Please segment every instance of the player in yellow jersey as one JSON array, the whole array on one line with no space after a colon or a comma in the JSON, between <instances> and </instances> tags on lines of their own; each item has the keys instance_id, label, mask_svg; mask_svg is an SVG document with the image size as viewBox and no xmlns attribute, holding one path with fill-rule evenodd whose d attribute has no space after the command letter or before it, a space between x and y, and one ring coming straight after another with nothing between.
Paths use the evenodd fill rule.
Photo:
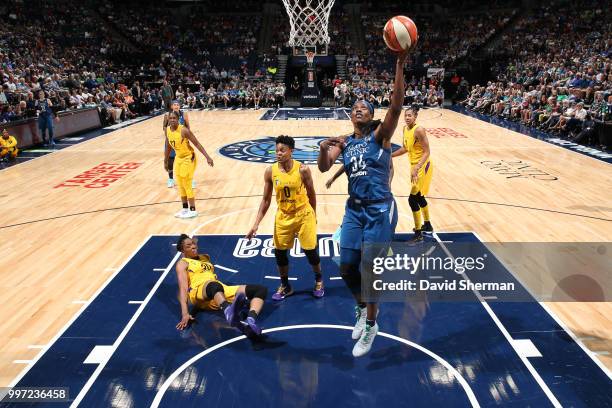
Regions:
<instances>
[{"instance_id":1,"label":"player in yellow jersey","mask_svg":"<svg viewBox=\"0 0 612 408\"><path fill-rule=\"evenodd\" d=\"M179 116L177 112L172 111L168 113L168 126L166 130L167 143L165 149L164 163L166 170L169 170L170 149L175 150L175 156L173 168L174 176L177 184L183 207L183 209L174 215L179 218L190 218L198 216L195 206L195 199L192 186L192 182L197 163L195 152L190 142L206 157L209 166L213 166L214 162L192 132L186 127L179 124Z\"/></svg>"},{"instance_id":2,"label":"player in yellow jersey","mask_svg":"<svg viewBox=\"0 0 612 408\"><path fill-rule=\"evenodd\" d=\"M179 101L174 100L171 105L171 111L178 113L179 117L179 124L184 126L191 130L189 118L188 113L181 110ZM171 150L168 167L169 169L168 174L167 187L170 188L175 187L175 183L173 175L173 166L175 155L173 150ZM166 129L168 126L168 113L164 114L163 126L163 130L165 145L167 145L168 141L166 137ZM195 188L195 181L192 181L192 188Z\"/></svg>"},{"instance_id":3,"label":"player in yellow jersey","mask_svg":"<svg viewBox=\"0 0 612 408\"><path fill-rule=\"evenodd\" d=\"M403 131L403 146L392 154L392 157L396 157L408 152L410 161L411 189L409 198L409 202L413 215L415 226L414 230L415 235L410 242L418 242L423 240L423 232L433 232L433 228L430 221L429 209L426 197L429 191L433 171L433 167L430 157L430 150L425 128L421 127L416 121L418 114L418 110L414 107L410 107L405 110L405 121L406 125Z\"/></svg>"},{"instance_id":4,"label":"player in yellow jersey","mask_svg":"<svg viewBox=\"0 0 612 408\"><path fill-rule=\"evenodd\" d=\"M313 294L316 298L322 298L324 294L317 240L316 223L316 196L310 169L306 166L291 157L296 143L292 137L281 135L275 139L277 163L267 168L264 174L264 193L254 225L247 234L245 238L250 239L255 236L260 223L270 206L273 188L275 191L278 208L275 219L274 236L275 257L281 280L281 284L271 299L275 300L283 300L294 293L289 281L289 269L288 250L293 247L296 235L315 275L315 283Z\"/></svg>"},{"instance_id":5,"label":"player in yellow jersey","mask_svg":"<svg viewBox=\"0 0 612 408\"><path fill-rule=\"evenodd\" d=\"M18 143L15 137L10 135L6 129L3 129L2 133L2 137L0 139L0 160L4 161L9 159L14 160L17 156L19 151L18 146L17 148Z\"/></svg>"},{"instance_id":6,"label":"player in yellow jersey","mask_svg":"<svg viewBox=\"0 0 612 408\"><path fill-rule=\"evenodd\" d=\"M198 253L197 238L190 238L187 234L182 234L177 243L177 250L184 255L176 264L176 269L179 287L179 300L182 314L181 321L176 325L177 329L184 330L194 318L189 311L189 303L198 308L205 310L222 310L228 323L249 335L261 335L261 328L257 323L257 319L260 313L267 295L267 287L260 285L252 284L228 286L220 282L215 273L214 266L209 255ZM246 305L249 309L245 316L240 316L242 310Z\"/></svg>"}]
</instances>

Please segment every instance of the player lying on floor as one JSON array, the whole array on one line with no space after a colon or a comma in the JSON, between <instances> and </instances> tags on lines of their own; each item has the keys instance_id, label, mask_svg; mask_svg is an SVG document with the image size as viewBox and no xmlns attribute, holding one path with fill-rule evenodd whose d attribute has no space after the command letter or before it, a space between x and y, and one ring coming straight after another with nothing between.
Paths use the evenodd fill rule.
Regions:
<instances>
[{"instance_id":1,"label":"player lying on floor","mask_svg":"<svg viewBox=\"0 0 612 408\"><path fill-rule=\"evenodd\" d=\"M181 321L176 325L177 329L184 330L194 318L189 312L188 303L203 310L222 310L228 323L242 331L246 336L261 335L261 328L256 321L263 306L267 293L267 287L260 285L252 284L228 286L219 281L214 271L214 266L208 254L198 254L197 238L190 238L187 234L182 234L177 243L177 251L181 252L183 256L176 264L176 269L179 286L179 299L182 316Z\"/></svg>"}]
</instances>

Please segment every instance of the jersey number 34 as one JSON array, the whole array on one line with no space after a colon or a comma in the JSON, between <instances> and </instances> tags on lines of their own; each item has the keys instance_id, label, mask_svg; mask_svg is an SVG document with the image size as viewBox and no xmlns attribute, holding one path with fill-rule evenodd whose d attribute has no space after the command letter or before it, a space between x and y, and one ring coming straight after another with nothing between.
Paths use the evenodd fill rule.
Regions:
<instances>
[{"instance_id":1,"label":"jersey number 34","mask_svg":"<svg viewBox=\"0 0 612 408\"><path fill-rule=\"evenodd\" d=\"M361 170L365 170L366 168L366 164L364 160L363 159L363 154L362 154L358 156L360 157L354 156L353 155L350 159L351 165L351 173L353 173L357 172Z\"/></svg>"}]
</instances>

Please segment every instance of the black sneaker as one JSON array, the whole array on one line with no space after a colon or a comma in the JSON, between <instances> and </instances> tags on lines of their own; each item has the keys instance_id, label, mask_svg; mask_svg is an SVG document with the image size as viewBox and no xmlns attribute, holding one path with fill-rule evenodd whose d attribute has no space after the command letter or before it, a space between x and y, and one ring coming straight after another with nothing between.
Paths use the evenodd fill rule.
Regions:
<instances>
[{"instance_id":1,"label":"black sneaker","mask_svg":"<svg viewBox=\"0 0 612 408\"><path fill-rule=\"evenodd\" d=\"M430 222L431 221L425 221L421 229L421 231L425 232L429 232L430 233L434 231L434 230Z\"/></svg>"}]
</instances>

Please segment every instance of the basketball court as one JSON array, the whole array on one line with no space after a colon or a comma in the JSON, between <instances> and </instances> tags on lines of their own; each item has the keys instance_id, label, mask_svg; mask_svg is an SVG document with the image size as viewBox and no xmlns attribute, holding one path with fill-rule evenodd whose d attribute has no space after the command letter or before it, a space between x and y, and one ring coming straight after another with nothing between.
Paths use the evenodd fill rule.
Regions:
<instances>
[{"instance_id":1,"label":"basketball court","mask_svg":"<svg viewBox=\"0 0 612 408\"><path fill-rule=\"evenodd\" d=\"M298 294L279 303L266 302L261 319L266 335L262 341L251 342L227 324L220 313L200 312L191 328L181 333L175 327L180 314L174 265L179 256L174 245L181 232L198 236L200 251L211 255L220 279L226 283L260 283L273 292L279 284L272 248L273 213L265 217L256 240L242 239L254 219L261 198L265 165L274 159L273 137L283 133L297 138L295 158L312 164L322 138L351 132L352 125L341 109L274 109L268 110L190 111L191 128L215 161L213 169L200 162L196 171L198 219L178 220L172 216L181 207L175 190L164 187L162 117L154 117L3 170L2 217L0 236L3 305L0 328L4 332L0 365L0 386L68 386L70 400L35 406L159 406L244 405L260 401L272 406L375 406L387 404L418 406L610 406L612 333L610 298L600 302L496 302L475 291L471 302L390 302L381 305L380 331L371 353L357 360L350 355L354 304L334 262L338 249L331 236L341 222L346 198L346 178L341 176L329 190L324 185L339 165L324 175L312 166L317 199L319 246L326 289L324 299L312 298L312 274L299 246L291 252L290 274ZM435 233L427 239L440 251L452 252L451 242L473 243L495 257L483 243L527 242L609 242L612 237L612 203L608 192L612 179L609 163L448 109L421 110L417 121L427 128L435 171L429 198ZM407 157L397 158L393 186L399 213L397 240L409 238L414 223L407 200L409 177ZM503 276L521 285L512 268L499 261ZM401 146L400 125L391 142Z\"/></svg>"}]
</instances>

